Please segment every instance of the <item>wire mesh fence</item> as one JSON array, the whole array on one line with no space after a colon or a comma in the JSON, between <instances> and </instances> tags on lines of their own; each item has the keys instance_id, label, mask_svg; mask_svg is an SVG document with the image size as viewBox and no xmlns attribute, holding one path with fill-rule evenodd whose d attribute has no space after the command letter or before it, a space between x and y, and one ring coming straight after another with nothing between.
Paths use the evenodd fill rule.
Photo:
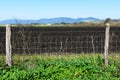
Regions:
<instances>
[{"instance_id":1,"label":"wire mesh fence","mask_svg":"<svg viewBox=\"0 0 120 80\"><path fill-rule=\"evenodd\" d=\"M1 27L0 30L0 54L4 54L5 52L5 28Z\"/></svg>"},{"instance_id":2,"label":"wire mesh fence","mask_svg":"<svg viewBox=\"0 0 120 80\"><path fill-rule=\"evenodd\" d=\"M103 53L104 51L105 32L105 28L103 27L12 27L12 51L13 53L22 54L36 54L34 53L41 54L46 54L44 53L51 54L67 54L90 53ZM118 27L113 27L115 28L111 28L110 33L110 41L109 52L111 53L116 52L120 52L120 32L119 34L120 28ZM5 30L4 28L0 28L0 53L4 53L5 51Z\"/></svg>"},{"instance_id":3,"label":"wire mesh fence","mask_svg":"<svg viewBox=\"0 0 120 80\"><path fill-rule=\"evenodd\" d=\"M111 53L115 53L113 52L118 53L120 52L120 28L116 28L118 27L114 28L111 28L110 33L110 40L109 45L110 43L109 49L110 54Z\"/></svg>"}]
</instances>

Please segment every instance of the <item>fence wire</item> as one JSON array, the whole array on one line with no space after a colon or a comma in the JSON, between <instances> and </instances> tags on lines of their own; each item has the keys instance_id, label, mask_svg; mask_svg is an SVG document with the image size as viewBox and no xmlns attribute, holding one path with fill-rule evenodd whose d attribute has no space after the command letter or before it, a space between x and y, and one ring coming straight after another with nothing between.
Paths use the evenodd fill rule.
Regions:
<instances>
[{"instance_id":1,"label":"fence wire","mask_svg":"<svg viewBox=\"0 0 120 80\"><path fill-rule=\"evenodd\" d=\"M4 54L5 52L5 28L1 27L0 30L0 54Z\"/></svg>"},{"instance_id":2,"label":"fence wire","mask_svg":"<svg viewBox=\"0 0 120 80\"><path fill-rule=\"evenodd\" d=\"M103 53L104 51L105 32L105 28L103 27L63 27L39 27L35 28L21 27L13 27L12 30L12 49L13 53L22 54L47 54L67 54L90 53ZM120 32L119 34L120 28L118 27L113 27L115 28L111 28L110 33L110 41L109 52L111 53L115 53L115 52L119 53L120 51ZM0 52L3 53L5 52L5 32L1 30L0 33Z\"/></svg>"}]
</instances>

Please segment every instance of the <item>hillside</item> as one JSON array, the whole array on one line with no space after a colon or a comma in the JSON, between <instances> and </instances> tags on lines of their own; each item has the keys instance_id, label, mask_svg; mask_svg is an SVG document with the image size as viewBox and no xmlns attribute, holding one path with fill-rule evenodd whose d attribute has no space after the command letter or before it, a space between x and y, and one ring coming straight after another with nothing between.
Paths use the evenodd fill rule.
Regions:
<instances>
[{"instance_id":1,"label":"hillside","mask_svg":"<svg viewBox=\"0 0 120 80\"><path fill-rule=\"evenodd\" d=\"M48 19L46 18L35 20L21 20L17 19L19 20L13 19L9 19L1 21L0 20L0 24L29 24L33 23L44 24L52 24L65 22L66 23L73 23L78 22L76 23L87 21L94 21L99 20L101 19L91 17L85 18L76 18L76 19L65 17L59 17L57 18L52 18Z\"/></svg>"}]
</instances>

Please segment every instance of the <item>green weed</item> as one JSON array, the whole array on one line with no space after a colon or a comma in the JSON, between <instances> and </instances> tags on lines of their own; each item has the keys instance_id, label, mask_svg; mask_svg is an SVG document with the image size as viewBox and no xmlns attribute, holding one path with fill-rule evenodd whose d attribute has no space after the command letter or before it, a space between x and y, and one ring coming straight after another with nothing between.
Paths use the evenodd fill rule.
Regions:
<instances>
[{"instance_id":1,"label":"green weed","mask_svg":"<svg viewBox=\"0 0 120 80\"><path fill-rule=\"evenodd\" d=\"M104 62L103 55L99 54L81 54L77 55L63 55L57 56L53 55L49 56L50 55L45 56L35 55L23 55L25 56L19 55L14 55L13 58L13 66L11 67L6 67L1 65L4 65L5 56L0 55L0 64L1 68L0 73L0 80L120 80L120 68L119 63L120 65L119 59L120 61L120 55L116 54L109 55L109 65L108 67L104 66ZM114 59L115 56L118 59Z\"/></svg>"}]
</instances>

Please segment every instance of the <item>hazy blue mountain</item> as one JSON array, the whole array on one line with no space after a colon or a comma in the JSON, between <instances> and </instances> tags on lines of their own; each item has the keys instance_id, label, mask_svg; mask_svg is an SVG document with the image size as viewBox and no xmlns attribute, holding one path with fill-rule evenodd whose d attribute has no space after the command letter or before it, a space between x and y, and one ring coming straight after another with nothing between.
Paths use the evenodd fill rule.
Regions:
<instances>
[{"instance_id":1,"label":"hazy blue mountain","mask_svg":"<svg viewBox=\"0 0 120 80\"><path fill-rule=\"evenodd\" d=\"M29 24L33 23L46 24L51 24L64 22L67 23L73 23L78 22L91 21L99 20L101 19L91 17L85 18L79 18L75 19L67 17L60 17L56 18L51 18L49 19L45 18L37 20L23 20L9 19L1 21L0 20L0 24Z\"/></svg>"}]
</instances>

